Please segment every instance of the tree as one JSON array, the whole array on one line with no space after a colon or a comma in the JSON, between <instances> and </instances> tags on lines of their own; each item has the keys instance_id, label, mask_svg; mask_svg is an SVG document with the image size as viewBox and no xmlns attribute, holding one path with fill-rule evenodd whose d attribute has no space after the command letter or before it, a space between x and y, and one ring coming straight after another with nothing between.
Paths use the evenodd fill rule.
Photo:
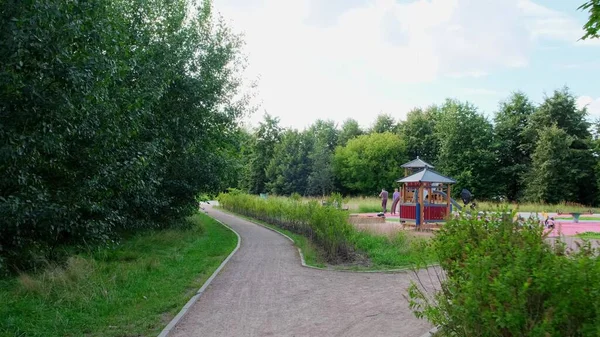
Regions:
<instances>
[{"instance_id":1,"label":"tree","mask_svg":"<svg viewBox=\"0 0 600 337\"><path fill-rule=\"evenodd\" d=\"M437 107L433 106L423 110L419 108L411 110L407 115L406 121L402 122L399 128L401 137L403 138L406 145L409 158L416 158L417 156L433 164L437 159L439 144L438 136L435 132L435 126L438 113Z\"/></svg>"},{"instance_id":2,"label":"tree","mask_svg":"<svg viewBox=\"0 0 600 337\"><path fill-rule=\"evenodd\" d=\"M341 146L345 146L349 140L350 140L363 134L363 132L360 127L357 121L353 119L348 119L344 121L341 129L338 134L338 143L337 145Z\"/></svg>"},{"instance_id":3,"label":"tree","mask_svg":"<svg viewBox=\"0 0 600 337\"><path fill-rule=\"evenodd\" d=\"M121 230L168 227L197 209L195 197L199 192L214 192L220 189L232 162L228 156L233 149L237 118L245 108L245 100L239 91L239 70L244 67L239 52L241 40L230 32L224 22L212 19L210 2L204 1L193 16L188 11L188 2L184 0L165 1L115 0L110 2L95 0L74 3L69 1L0 1L0 13L3 23L0 27L0 147L0 214L0 274L4 266L3 261L17 268L26 267L35 260L32 256L48 257L58 246L98 243L114 239Z\"/></svg>"},{"instance_id":4,"label":"tree","mask_svg":"<svg viewBox=\"0 0 600 337\"><path fill-rule=\"evenodd\" d=\"M530 128L534 131L555 125L559 128L563 129L567 134L580 139L587 139L591 136L589 131L590 125L586 119L587 111L584 109L578 109L575 96L570 91L568 87L564 87L553 92L552 96L546 96L542 103L531 117Z\"/></svg>"},{"instance_id":5,"label":"tree","mask_svg":"<svg viewBox=\"0 0 600 337\"><path fill-rule=\"evenodd\" d=\"M347 145L336 149L334 160L334 171L346 193L368 195L377 194L383 187L391 187L397 179L401 177L402 172L400 165L407 161L406 148L400 136L388 132L384 133L376 133L360 136L349 141Z\"/></svg>"},{"instance_id":6,"label":"tree","mask_svg":"<svg viewBox=\"0 0 600 337\"><path fill-rule=\"evenodd\" d=\"M526 133L530 118L536 109L524 93L519 92L515 92L506 100L500 103L499 109L496 113L494 130L495 134L495 145L499 171L498 172L498 177L500 192L507 197L508 200L515 201L519 199L524 191L524 184L525 174L529 171L531 163L531 151L534 145L529 138Z\"/></svg>"},{"instance_id":7,"label":"tree","mask_svg":"<svg viewBox=\"0 0 600 337\"><path fill-rule=\"evenodd\" d=\"M301 133L295 130L286 130L282 134L280 143L276 145L273 156L267 169L266 174L267 182L266 187L272 193L280 195L289 195L293 193L306 194L308 189L308 177L311 171L311 162L309 155L312 149L313 138L312 140L307 133Z\"/></svg>"},{"instance_id":8,"label":"tree","mask_svg":"<svg viewBox=\"0 0 600 337\"><path fill-rule=\"evenodd\" d=\"M532 169L528 176L527 193L527 198L532 201L540 202L557 203L565 201L574 200L577 194L577 188L572 176L569 176L570 171L568 165L570 157L570 149L573 139L565 130L554 125L543 129L540 133L535 151L532 156Z\"/></svg>"},{"instance_id":9,"label":"tree","mask_svg":"<svg viewBox=\"0 0 600 337\"><path fill-rule=\"evenodd\" d=\"M588 20L583 27L585 33L581 39L585 40L591 38L599 38L600 22L600 0L590 0L585 3L578 8L578 10L587 10L590 14Z\"/></svg>"},{"instance_id":10,"label":"tree","mask_svg":"<svg viewBox=\"0 0 600 337\"><path fill-rule=\"evenodd\" d=\"M325 195L331 193L334 186L332 162L334 150L338 140L338 134L333 121L327 121L317 120L306 132L314 138L312 149L310 155L312 166L308 181L308 193L314 195Z\"/></svg>"},{"instance_id":11,"label":"tree","mask_svg":"<svg viewBox=\"0 0 600 337\"><path fill-rule=\"evenodd\" d=\"M528 128L528 137L536 140L536 152L539 145L539 140L543 132L549 127L556 127L562 130L571 138L569 155L561 158L565 160L556 164L566 169L565 174L569 177L569 181L564 181L564 200L582 203L589 205L595 205L597 201L596 195L597 185L588 183L596 180L595 168L598 162L594 157L592 142L592 135L590 131L590 124L587 120L587 108L578 109L575 97L566 86L559 90L555 90L552 96L548 96L531 117L531 122ZM537 198L541 195L538 191L533 197ZM541 190L538 183L535 191ZM532 193L528 194L532 197Z\"/></svg>"},{"instance_id":12,"label":"tree","mask_svg":"<svg viewBox=\"0 0 600 337\"><path fill-rule=\"evenodd\" d=\"M435 127L436 133L440 143L439 153L436 168L458 181L454 190L457 194L464 188L468 189L477 197L481 199L488 199L498 195L496 175L495 157L492 150L493 138L493 131L492 126L486 118L478 113L477 109L471 104L448 99L440 108L440 115Z\"/></svg>"},{"instance_id":13,"label":"tree","mask_svg":"<svg viewBox=\"0 0 600 337\"><path fill-rule=\"evenodd\" d=\"M249 192L255 194L266 192L266 185L267 181L266 172L267 168L270 163L274 153L276 144L279 142L282 130L279 124L279 119L268 114L264 114L264 122L260 122L259 126L255 133L255 142L252 157L250 163L250 187Z\"/></svg>"},{"instance_id":14,"label":"tree","mask_svg":"<svg viewBox=\"0 0 600 337\"><path fill-rule=\"evenodd\" d=\"M391 115L387 114L381 114L377 116L377 118L370 131L372 133L379 133L392 132L396 131L396 127L397 125L395 120Z\"/></svg>"}]
</instances>

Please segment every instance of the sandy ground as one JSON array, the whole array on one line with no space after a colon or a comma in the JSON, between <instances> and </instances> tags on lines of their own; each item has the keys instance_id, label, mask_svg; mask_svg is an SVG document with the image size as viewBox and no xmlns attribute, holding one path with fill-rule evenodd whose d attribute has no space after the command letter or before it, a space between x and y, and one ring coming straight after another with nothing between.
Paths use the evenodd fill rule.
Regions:
<instances>
[{"instance_id":1,"label":"sandy ground","mask_svg":"<svg viewBox=\"0 0 600 337\"><path fill-rule=\"evenodd\" d=\"M413 272L397 273L356 273L316 270L301 266L297 250L290 241L278 234L239 218L207 207L208 214L233 227L242 237L241 247L169 336L397 336L420 336L432 328L429 323L414 317L404 296L411 280L417 280ZM422 280L427 280L426 271L420 271Z\"/></svg>"}]
</instances>

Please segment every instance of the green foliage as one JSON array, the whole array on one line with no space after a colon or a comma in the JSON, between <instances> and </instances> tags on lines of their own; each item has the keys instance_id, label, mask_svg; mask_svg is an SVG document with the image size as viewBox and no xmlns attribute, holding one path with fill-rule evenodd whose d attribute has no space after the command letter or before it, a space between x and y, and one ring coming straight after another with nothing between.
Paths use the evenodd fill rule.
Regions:
<instances>
[{"instance_id":1,"label":"green foliage","mask_svg":"<svg viewBox=\"0 0 600 337\"><path fill-rule=\"evenodd\" d=\"M310 157L310 153L312 146L312 139L304 133L300 133L295 130L287 130L282 133L281 140L275 147L274 153L266 172L266 177L268 181L266 185L267 190L274 194L281 195L288 195L295 193L306 194L308 189L308 177L310 173L312 165Z\"/></svg>"},{"instance_id":2,"label":"green foliage","mask_svg":"<svg viewBox=\"0 0 600 337\"><path fill-rule=\"evenodd\" d=\"M437 160L439 149L439 142L438 135L435 131L436 121L439 115L438 108L434 106L425 110L419 109L414 109L408 112L406 119L400 126L400 133L405 142L407 149L408 157L413 159L418 156L422 159L428 162L433 162Z\"/></svg>"},{"instance_id":3,"label":"green foliage","mask_svg":"<svg viewBox=\"0 0 600 337\"><path fill-rule=\"evenodd\" d=\"M572 92L566 87L559 90L555 90L551 96L545 97L544 102L539 106L531 117L530 129L538 130L555 125L559 128L564 130L568 135L581 139L587 139L591 137L589 129L591 124L586 120L587 114L586 109L578 109L576 99Z\"/></svg>"},{"instance_id":4,"label":"green foliage","mask_svg":"<svg viewBox=\"0 0 600 337\"><path fill-rule=\"evenodd\" d=\"M260 220L290 231L307 237L323 248L326 260L330 262L350 261L354 254L354 248L349 239L355 230L348 222L348 213L337 208L320 206L316 200L304 204L301 200L282 198L276 198L262 199L258 197L244 194L220 194L218 198L220 204L224 209Z\"/></svg>"},{"instance_id":5,"label":"green foliage","mask_svg":"<svg viewBox=\"0 0 600 337\"><path fill-rule=\"evenodd\" d=\"M597 160L592 150L592 142L589 124L586 119L587 113L586 109L578 109L574 95L566 88L554 92L552 96L548 96L532 116L528 131L531 138L536 140L535 149L532 155L533 165L529 174L530 179L527 188L528 199L535 201L542 201L554 203L562 201L576 202L588 205L596 205L597 199L598 185L588 183L596 180L596 172Z\"/></svg>"},{"instance_id":6,"label":"green foliage","mask_svg":"<svg viewBox=\"0 0 600 337\"><path fill-rule=\"evenodd\" d=\"M527 129L531 115L535 112L535 106L530 102L526 95L520 92L515 92L508 99L500 103L499 110L496 112L494 129L496 154L499 168L498 175L500 193L506 196L509 201L515 201L521 198L524 190L525 180L525 175L529 170L531 166L532 141L527 136Z\"/></svg>"},{"instance_id":7,"label":"green foliage","mask_svg":"<svg viewBox=\"0 0 600 337\"><path fill-rule=\"evenodd\" d=\"M338 135L338 146L345 146L348 141L359 136L363 134L363 132L360 127L357 121L353 119L348 119L344 121L344 122Z\"/></svg>"},{"instance_id":8,"label":"green foliage","mask_svg":"<svg viewBox=\"0 0 600 337\"><path fill-rule=\"evenodd\" d=\"M282 129L279 125L279 118L265 114L264 121L260 123L258 128L255 133L253 150L249 160L248 180L249 184L248 188L249 192L255 194L267 192L267 170L275 152L276 144L280 141Z\"/></svg>"},{"instance_id":9,"label":"green foliage","mask_svg":"<svg viewBox=\"0 0 600 337\"><path fill-rule=\"evenodd\" d=\"M50 0L0 1L3 23L0 28L0 99L0 210L0 259L11 268L27 268L40 259L53 258L61 245L99 243L117 239L117 232L170 226L171 220L185 217L196 209L195 198L199 192L214 192L224 188L227 178L237 118L244 108L246 98L238 99L238 71L243 65L239 56L241 42L222 22L212 20L210 2L204 2L196 17L190 17L186 0L160 0L148 1L96 0L81 2Z\"/></svg>"},{"instance_id":10,"label":"green foliage","mask_svg":"<svg viewBox=\"0 0 600 337\"><path fill-rule=\"evenodd\" d=\"M360 136L349 141L345 147L337 147L334 159L334 171L341 184L346 191L350 193L360 193L366 195L378 194L381 188L388 187L392 185L394 181L401 177L402 172L400 165L407 161L406 150L405 145L400 136L388 132L384 133L376 133Z\"/></svg>"},{"instance_id":11,"label":"green foliage","mask_svg":"<svg viewBox=\"0 0 600 337\"><path fill-rule=\"evenodd\" d=\"M495 164L495 155L492 150L493 138L493 131L491 123L479 113L473 105L452 100L447 100L444 105L440 107L440 114L435 129L440 143L439 154L436 169L458 181L453 191L457 196L463 188L468 188L478 199L487 199L497 196L498 190L495 175L497 168Z\"/></svg>"},{"instance_id":12,"label":"green foliage","mask_svg":"<svg viewBox=\"0 0 600 337\"><path fill-rule=\"evenodd\" d=\"M513 221L514 214L507 213L503 216L487 214L480 219L464 217L450 221L444 226L432 241L432 247L445 276L437 275L442 279L441 288L432 294L421 285L413 284L409 290L411 307L417 316L426 318L435 325L441 327L444 336L597 336L600 331L600 261L587 243L582 246L580 252L570 255L565 253L564 245L558 243L553 249L544 239L543 228L537 220Z\"/></svg>"},{"instance_id":13,"label":"green foliage","mask_svg":"<svg viewBox=\"0 0 600 337\"><path fill-rule=\"evenodd\" d=\"M217 222L202 214L196 214L187 221L181 220L174 224L173 229L145 232L123 240L120 245L96 249L87 253L70 257L64 264L51 266L36 274L21 274L17 277L0 279L0 336L28 336L35 337L60 336L156 336L178 312L234 248L238 242L235 234Z\"/></svg>"},{"instance_id":14,"label":"green foliage","mask_svg":"<svg viewBox=\"0 0 600 337\"><path fill-rule=\"evenodd\" d=\"M599 33L600 29L600 0L589 0L583 4L577 9L582 10L586 10L590 13L588 20L583 27L585 31L584 35L581 39L585 40L591 38L596 38L600 37Z\"/></svg>"},{"instance_id":15,"label":"green foliage","mask_svg":"<svg viewBox=\"0 0 600 337\"><path fill-rule=\"evenodd\" d=\"M372 127L370 131L372 133L384 133L388 132L392 133L396 131L397 124L395 120L391 115L387 114L382 114L378 115L375 122Z\"/></svg>"}]
</instances>

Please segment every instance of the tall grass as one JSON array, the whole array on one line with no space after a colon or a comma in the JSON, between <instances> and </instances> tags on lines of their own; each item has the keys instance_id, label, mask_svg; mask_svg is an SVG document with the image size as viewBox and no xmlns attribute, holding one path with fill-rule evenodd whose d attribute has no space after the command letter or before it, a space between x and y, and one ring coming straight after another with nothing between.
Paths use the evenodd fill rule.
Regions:
<instances>
[{"instance_id":1,"label":"tall grass","mask_svg":"<svg viewBox=\"0 0 600 337\"><path fill-rule=\"evenodd\" d=\"M348 222L348 212L334 207L322 206L319 199L284 198L278 197L265 199L236 192L228 194L221 194L218 199L222 207L232 212L274 225L279 228L305 236L318 245L325 258L329 263L336 264L352 262L351 268L359 268L375 269L404 267L418 262L431 261L430 255L421 249L420 239L410 238L405 233L397 233L393 236L376 234L365 230L358 230Z\"/></svg>"},{"instance_id":2,"label":"tall grass","mask_svg":"<svg viewBox=\"0 0 600 337\"><path fill-rule=\"evenodd\" d=\"M556 212L567 213L575 212L584 213L596 213L600 209L574 203L549 204L524 202L522 203L515 203L484 201L476 201L477 209L483 211L495 211L503 209L511 209L520 212L543 212L552 213ZM374 197L353 197L345 199L345 204L351 212L366 213L381 212L381 199ZM388 211L391 206L391 200L388 200ZM460 205L463 201L457 200Z\"/></svg>"},{"instance_id":3,"label":"tall grass","mask_svg":"<svg viewBox=\"0 0 600 337\"><path fill-rule=\"evenodd\" d=\"M227 210L264 221L295 233L303 235L315 242L324 249L326 259L330 262L348 261L352 259L354 252L353 246L348 238L352 236L354 229L348 222L348 212L332 207L323 207L315 200L304 202L300 199L276 198L262 199L256 196L239 193L220 194L218 199L221 206Z\"/></svg>"},{"instance_id":4,"label":"tall grass","mask_svg":"<svg viewBox=\"0 0 600 337\"><path fill-rule=\"evenodd\" d=\"M190 218L190 225L166 230L142 233L125 240L118 247L102 248L90 253L71 256L64 264L52 266L38 273L24 273L17 277L0 279L0 336L30 336L34 337L57 336L156 336L161 330L177 313L233 249L237 241L235 234L204 214L198 214Z\"/></svg>"}]
</instances>

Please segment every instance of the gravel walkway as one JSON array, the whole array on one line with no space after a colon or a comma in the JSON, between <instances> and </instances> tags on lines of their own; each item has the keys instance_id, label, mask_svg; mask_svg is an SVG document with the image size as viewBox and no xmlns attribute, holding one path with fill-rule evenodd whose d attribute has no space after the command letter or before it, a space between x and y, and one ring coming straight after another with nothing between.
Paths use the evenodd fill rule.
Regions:
<instances>
[{"instance_id":1,"label":"gravel walkway","mask_svg":"<svg viewBox=\"0 0 600 337\"><path fill-rule=\"evenodd\" d=\"M316 270L301 266L297 250L289 240L274 232L234 216L206 207L209 215L227 224L236 230L242 238L241 247L169 336L392 336L399 337L404 336L419 337L432 327L429 323L414 317L404 296L411 280L417 279L412 272L391 274L379 273L354 273Z\"/></svg>"}]
</instances>

